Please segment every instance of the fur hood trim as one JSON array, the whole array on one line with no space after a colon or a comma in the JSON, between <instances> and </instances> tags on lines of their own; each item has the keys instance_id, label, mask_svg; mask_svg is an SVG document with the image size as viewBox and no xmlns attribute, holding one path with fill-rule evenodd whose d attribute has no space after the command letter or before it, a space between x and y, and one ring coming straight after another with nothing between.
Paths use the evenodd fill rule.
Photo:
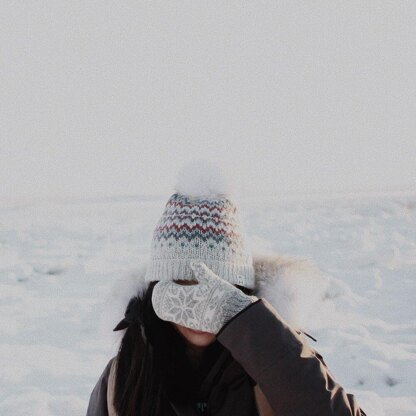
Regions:
<instances>
[{"instance_id":1,"label":"fur hood trim","mask_svg":"<svg viewBox=\"0 0 416 416\"><path fill-rule=\"evenodd\" d=\"M274 307L281 317L293 327L303 330L308 331L309 327L314 327L313 321L317 316L322 304L328 300L329 278L323 274L311 259L277 254L254 254L253 259L253 265L255 272L255 282L254 295L260 298L264 298ZM114 283L113 287L101 306L99 313L99 330L104 332L107 337L110 332L118 339L123 331L112 332L112 330L124 316L125 309L131 297L135 295L143 295L148 285L144 280L147 264L145 260L140 267L132 272L123 276Z\"/></svg>"}]
</instances>

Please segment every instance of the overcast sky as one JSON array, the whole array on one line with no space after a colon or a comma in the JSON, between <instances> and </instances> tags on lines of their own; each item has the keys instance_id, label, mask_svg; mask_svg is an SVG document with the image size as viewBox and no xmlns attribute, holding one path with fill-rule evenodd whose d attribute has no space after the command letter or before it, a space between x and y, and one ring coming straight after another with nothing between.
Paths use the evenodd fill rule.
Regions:
<instances>
[{"instance_id":1,"label":"overcast sky","mask_svg":"<svg viewBox=\"0 0 416 416\"><path fill-rule=\"evenodd\" d=\"M232 174L237 176L247 194L322 191L416 189L416 1L208 1L47 1L2 1L0 5L1 68L0 125L0 199L30 196L165 194L170 192L178 169L189 159L205 157L227 166Z\"/></svg>"}]
</instances>

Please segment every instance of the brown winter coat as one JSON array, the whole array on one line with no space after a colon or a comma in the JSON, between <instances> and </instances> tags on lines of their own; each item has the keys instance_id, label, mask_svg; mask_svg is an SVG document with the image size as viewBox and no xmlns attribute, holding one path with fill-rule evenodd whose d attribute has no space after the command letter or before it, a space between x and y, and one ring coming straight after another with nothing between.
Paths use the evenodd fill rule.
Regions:
<instances>
[{"instance_id":1,"label":"brown winter coat","mask_svg":"<svg viewBox=\"0 0 416 416\"><path fill-rule=\"evenodd\" d=\"M359 416L365 415L354 396L346 392L341 385L337 383L327 367L321 355L311 346L299 330L293 328L264 297L259 299L238 314L223 327L217 335L217 341L225 347L224 352L220 355L201 386L208 403L208 415L215 416ZM117 416L112 411L111 400L113 392L112 384L115 365L113 357L107 365L91 394L87 416ZM172 411L165 416L196 416L199 414L190 405L185 407L171 403Z\"/></svg>"}]
</instances>

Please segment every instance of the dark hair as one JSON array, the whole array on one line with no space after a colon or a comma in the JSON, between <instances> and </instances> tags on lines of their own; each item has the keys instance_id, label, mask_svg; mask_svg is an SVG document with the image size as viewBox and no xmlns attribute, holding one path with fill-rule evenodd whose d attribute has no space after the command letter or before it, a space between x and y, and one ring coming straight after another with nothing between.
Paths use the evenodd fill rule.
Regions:
<instances>
[{"instance_id":1,"label":"dark hair","mask_svg":"<svg viewBox=\"0 0 416 416\"><path fill-rule=\"evenodd\" d=\"M188 401L194 388L192 368L186 354L186 344L183 338L169 322L160 319L155 313L152 305L151 298L154 285L158 282L150 282L148 287L143 296L134 303L136 310L132 312L138 317L138 322L129 324L122 338L117 356L116 377L114 397L114 406L119 416L131 416L139 414L149 416L161 416L168 413L168 398L173 397L177 403ZM252 289L236 286L249 295L253 293ZM224 348L216 340L216 347L220 349Z\"/></svg>"}]
</instances>

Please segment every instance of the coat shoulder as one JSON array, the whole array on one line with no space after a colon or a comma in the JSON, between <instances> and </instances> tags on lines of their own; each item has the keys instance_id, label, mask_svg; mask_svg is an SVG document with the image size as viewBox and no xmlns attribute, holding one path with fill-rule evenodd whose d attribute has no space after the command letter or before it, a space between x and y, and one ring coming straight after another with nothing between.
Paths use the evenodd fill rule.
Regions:
<instances>
[{"instance_id":1,"label":"coat shoulder","mask_svg":"<svg viewBox=\"0 0 416 416\"><path fill-rule=\"evenodd\" d=\"M109 416L107 403L108 385L110 374L111 369L114 361L116 357L112 357L107 364L94 387L90 397L86 416Z\"/></svg>"}]
</instances>

